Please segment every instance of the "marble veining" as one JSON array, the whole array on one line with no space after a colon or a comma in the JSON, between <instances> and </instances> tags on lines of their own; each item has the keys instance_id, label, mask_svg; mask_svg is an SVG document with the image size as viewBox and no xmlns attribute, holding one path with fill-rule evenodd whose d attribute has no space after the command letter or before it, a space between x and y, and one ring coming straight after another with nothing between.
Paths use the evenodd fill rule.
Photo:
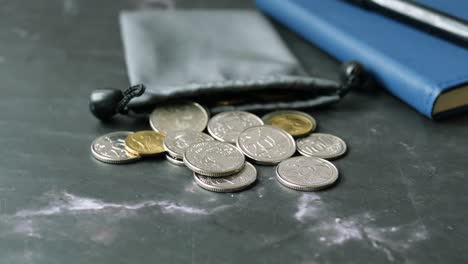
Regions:
<instances>
[{"instance_id":1,"label":"marble veining","mask_svg":"<svg viewBox=\"0 0 468 264\"><path fill-rule=\"evenodd\" d=\"M53 215L78 213L93 212L108 209L137 210L150 207L159 207L163 213L181 213L203 215L209 214L211 212L205 209L193 207L164 200L148 200L137 202L113 203L105 202L98 199L83 197L66 192L63 192L58 195L52 195L52 199L47 206L35 209L27 209L18 211L15 215L17 217L48 216Z\"/></svg>"},{"instance_id":2,"label":"marble veining","mask_svg":"<svg viewBox=\"0 0 468 264\"><path fill-rule=\"evenodd\" d=\"M163 214L207 216L222 210L227 210L235 204L220 205L210 208L203 208L166 200L158 200L154 199L129 202L107 202L100 199L82 196L65 191L44 194L40 200L46 200L45 205L37 208L21 209L11 215L2 215L0 223L2 230L1 235L12 235L26 237L33 239L43 239L51 235L50 231L55 229L55 217L69 216L74 217L79 216L79 221L73 232L79 232L83 239L104 245L112 245L125 231L119 223L123 219L139 219L133 218L139 210L148 209L156 209ZM373 214L366 212L348 216L342 216L330 206L326 199L315 193L305 193L300 195L297 201L296 208L291 216L291 221L297 221L301 226L301 234L307 238L311 243L319 243L326 247L338 248L351 241L360 241L369 245L369 247L382 253L391 262L397 262L404 258L404 253L410 251L413 244L429 239L429 234L424 224L419 221L410 222L395 226L382 226ZM101 223L95 221L96 217L105 221Z\"/></svg>"},{"instance_id":3,"label":"marble veining","mask_svg":"<svg viewBox=\"0 0 468 264\"><path fill-rule=\"evenodd\" d=\"M295 212L294 217L297 221L304 223L307 217L314 216L322 207L323 206L320 198L317 194L309 193L311 194L305 194L301 195L298 201L296 214Z\"/></svg>"},{"instance_id":4,"label":"marble veining","mask_svg":"<svg viewBox=\"0 0 468 264\"><path fill-rule=\"evenodd\" d=\"M395 226L379 226L376 217L372 214L368 212L344 217L340 217L338 213L333 211L332 208L327 208L327 204L319 195L310 193L300 195L297 204L297 209L294 215L296 220L305 225L310 238L316 239L321 243L327 246L340 246L351 241L361 241L369 243L371 247L384 253L388 261L392 262L400 259L399 257L402 253L410 249L413 244L429 239L429 234L425 225L419 220Z\"/></svg>"},{"instance_id":5,"label":"marble veining","mask_svg":"<svg viewBox=\"0 0 468 264\"><path fill-rule=\"evenodd\" d=\"M119 239L124 231L122 221L141 221L140 217L147 217L147 213L138 214L138 210L156 210L160 213L177 217L189 215L205 217L227 209L235 205L230 204L224 205L209 206L202 208L166 200L147 200L128 202L109 202L99 199L77 195L66 191L60 192L47 192L39 197L39 201L45 201L45 205L26 209L21 209L12 214L0 214L0 237L39 239L47 239L51 237L66 237L73 236L76 241L91 241L98 244L110 245ZM71 217L77 220L73 228L65 232L58 232L61 228L58 220L64 217Z\"/></svg>"}]
</instances>

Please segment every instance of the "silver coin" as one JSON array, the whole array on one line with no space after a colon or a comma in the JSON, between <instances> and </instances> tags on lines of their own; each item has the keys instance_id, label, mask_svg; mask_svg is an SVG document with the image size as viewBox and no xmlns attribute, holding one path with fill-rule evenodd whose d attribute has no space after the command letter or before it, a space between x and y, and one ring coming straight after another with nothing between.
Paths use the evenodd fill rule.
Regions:
<instances>
[{"instance_id":1,"label":"silver coin","mask_svg":"<svg viewBox=\"0 0 468 264\"><path fill-rule=\"evenodd\" d=\"M186 149L191 145L195 143L206 141L215 141L212 137L202 132L191 130L184 130L180 131L169 132L165 138L163 143L164 147L169 154L173 157L179 159L183 160L183 155Z\"/></svg>"},{"instance_id":2,"label":"silver coin","mask_svg":"<svg viewBox=\"0 0 468 264\"><path fill-rule=\"evenodd\" d=\"M173 102L164 104L159 106L154 109L150 116L150 126L156 131L165 134L171 132L190 129L201 132L205 129L208 121L209 115L205 108L197 103L188 101L181 101L177 102Z\"/></svg>"},{"instance_id":3,"label":"silver coin","mask_svg":"<svg viewBox=\"0 0 468 264\"><path fill-rule=\"evenodd\" d=\"M338 169L330 162L321 158L300 156L299 157L295 157L282 161L277 167L276 172L278 181L285 186L292 189L304 191L311 191L323 189L333 184L338 178Z\"/></svg>"},{"instance_id":4,"label":"silver coin","mask_svg":"<svg viewBox=\"0 0 468 264\"><path fill-rule=\"evenodd\" d=\"M182 159L180 159L170 156L172 155L166 154L166 161L167 159L170 163L180 166L185 166L185 165Z\"/></svg>"},{"instance_id":5,"label":"silver coin","mask_svg":"<svg viewBox=\"0 0 468 264\"><path fill-rule=\"evenodd\" d=\"M197 184L201 187L207 190L215 192L233 192L240 191L247 188L256 181L257 176L257 172L254 166L246 161L244 168L239 172L233 175L226 177L222 177L214 178L201 175L194 172L194 179Z\"/></svg>"},{"instance_id":6,"label":"silver coin","mask_svg":"<svg viewBox=\"0 0 468 264\"><path fill-rule=\"evenodd\" d=\"M299 153L305 156L310 156L322 158L327 159L332 159L337 158L345 154L347 150L346 143L341 139L335 136L328 134L319 133L315 133L305 137L297 140L297 149Z\"/></svg>"},{"instance_id":7,"label":"silver coin","mask_svg":"<svg viewBox=\"0 0 468 264\"><path fill-rule=\"evenodd\" d=\"M241 151L234 146L228 143L216 141L207 141L196 143L187 148L183 158L185 165L193 171L202 175L214 177L221 177L231 175L240 171L243 167L245 162L245 158Z\"/></svg>"},{"instance_id":8,"label":"silver coin","mask_svg":"<svg viewBox=\"0 0 468 264\"><path fill-rule=\"evenodd\" d=\"M240 135L237 140L237 145L242 152L248 157L259 164L274 165L292 156L296 150L295 142L292 136L283 130L269 125L262 126L257 126L245 129Z\"/></svg>"},{"instance_id":9,"label":"silver coin","mask_svg":"<svg viewBox=\"0 0 468 264\"><path fill-rule=\"evenodd\" d=\"M209 133L216 139L221 141L235 144L238 136L242 131L250 127L254 126L263 125L263 120L251 113L242 111L226 111L218 114L211 118L208 124L207 128Z\"/></svg>"},{"instance_id":10,"label":"silver coin","mask_svg":"<svg viewBox=\"0 0 468 264\"><path fill-rule=\"evenodd\" d=\"M131 162L140 159L140 156L135 155L126 151L125 146L125 139L128 135L133 134L133 132L123 131L115 132L103 135L97 138L92 142L91 147L91 152L93 157L102 162L118 164Z\"/></svg>"}]
</instances>

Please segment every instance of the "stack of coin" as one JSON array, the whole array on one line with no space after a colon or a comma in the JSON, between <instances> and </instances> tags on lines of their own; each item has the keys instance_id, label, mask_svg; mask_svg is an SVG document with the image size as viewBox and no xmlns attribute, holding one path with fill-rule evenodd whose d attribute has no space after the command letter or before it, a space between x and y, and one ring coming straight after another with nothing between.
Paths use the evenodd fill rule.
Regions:
<instances>
[{"instance_id":1,"label":"stack of coin","mask_svg":"<svg viewBox=\"0 0 468 264\"><path fill-rule=\"evenodd\" d=\"M193 144L185 151L183 159L186 166L192 170L195 182L201 187L208 190L218 192L226 192L239 191L248 187L256 181L257 173L255 167L249 163L245 161L245 157L241 151L233 145L225 142L213 141L206 141Z\"/></svg>"},{"instance_id":2,"label":"stack of coin","mask_svg":"<svg viewBox=\"0 0 468 264\"><path fill-rule=\"evenodd\" d=\"M163 142L163 146L167 152L166 159L170 162L174 164L184 166L183 156L187 148L192 145L199 142L210 141L215 141L212 137L202 132L195 131L190 129L186 129L188 130L183 130L171 132L168 133Z\"/></svg>"},{"instance_id":3,"label":"stack of coin","mask_svg":"<svg viewBox=\"0 0 468 264\"><path fill-rule=\"evenodd\" d=\"M257 179L257 170L250 162L265 165L276 165L276 177L279 183L291 189L302 191L315 191L332 185L338 178L338 170L329 160L335 159L345 154L347 149L345 142L336 136L320 133L313 133L317 127L316 120L308 114L298 111L287 110L272 112L260 118L252 113L241 111L229 111L217 114L211 118L206 108L197 103L188 101L181 101L159 105L150 115L150 124L154 131L124 132L115 132L97 138L91 145L91 152L96 159L104 162L116 164L131 162L146 156L154 156L165 152L166 159L171 163L189 168L193 173L194 182L204 189L216 192L231 192L243 190L252 185ZM293 157L296 151L302 156ZM205 128L210 135L203 132Z\"/></svg>"}]
</instances>

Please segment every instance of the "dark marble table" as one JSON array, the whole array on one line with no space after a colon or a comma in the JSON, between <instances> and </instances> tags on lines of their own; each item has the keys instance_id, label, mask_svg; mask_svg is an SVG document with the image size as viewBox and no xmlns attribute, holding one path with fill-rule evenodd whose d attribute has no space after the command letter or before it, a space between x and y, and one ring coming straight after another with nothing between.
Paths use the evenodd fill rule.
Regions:
<instances>
[{"instance_id":1,"label":"dark marble table","mask_svg":"<svg viewBox=\"0 0 468 264\"><path fill-rule=\"evenodd\" d=\"M371 92L354 92L334 107L309 112L318 119L320 131L336 134L348 142L350 150L346 157L335 162L341 173L341 180L335 188L315 193L301 193L284 188L275 181L273 167L259 167L259 182L247 192L232 194L210 193L195 186L187 169L174 166L161 159L147 160L127 166L113 166L94 161L89 152L89 144L97 135L117 130L134 130L150 128L145 120L120 119L110 124L102 124L90 115L87 105L88 95L95 88L105 86L124 88L128 84L118 25L118 12L123 9L149 8L160 5L161 1L117 0L1 0L0 5L0 77L1 83L0 108L0 263L61 263L363 263L464 263L468 262L467 193L468 115L439 122L430 121L381 89ZM335 78L339 63L283 28L277 26L287 43L304 64L311 75ZM181 0L174 2L162 1L179 7L254 8L250 1L210 1Z\"/></svg>"}]
</instances>

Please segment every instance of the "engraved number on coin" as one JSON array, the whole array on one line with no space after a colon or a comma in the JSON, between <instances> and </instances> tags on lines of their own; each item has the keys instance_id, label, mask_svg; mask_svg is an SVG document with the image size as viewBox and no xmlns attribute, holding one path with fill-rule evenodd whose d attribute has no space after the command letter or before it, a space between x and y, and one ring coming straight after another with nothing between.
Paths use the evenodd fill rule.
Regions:
<instances>
[{"instance_id":1,"label":"engraved number on coin","mask_svg":"<svg viewBox=\"0 0 468 264\"><path fill-rule=\"evenodd\" d=\"M286 132L270 126L259 126L250 128L241 133L238 140L238 145L247 155L256 160L264 161L266 162L289 157L295 152L295 142Z\"/></svg>"},{"instance_id":2,"label":"engraved number on coin","mask_svg":"<svg viewBox=\"0 0 468 264\"><path fill-rule=\"evenodd\" d=\"M333 177L333 173L327 165L319 163L311 165L312 164L303 164L293 162L285 164L281 171L281 175L284 175L290 178L294 178L295 180L304 184L318 184L329 181L330 177ZM311 177L312 174L315 177Z\"/></svg>"},{"instance_id":3,"label":"engraved number on coin","mask_svg":"<svg viewBox=\"0 0 468 264\"><path fill-rule=\"evenodd\" d=\"M324 158L334 158L340 156L346 152L346 145L343 140L335 136L327 134L316 133L304 138L298 140L297 145L298 151L302 154L308 156L314 156Z\"/></svg>"},{"instance_id":4,"label":"engraved number on coin","mask_svg":"<svg viewBox=\"0 0 468 264\"><path fill-rule=\"evenodd\" d=\"M333 164L326 160L320 158L300 156L288 159L280 163L277 168L277 173L278 179L282 184L294 189L307 190L316 190L330 185L338 179L338 170Z\"/></svg>"}]
</instances>

